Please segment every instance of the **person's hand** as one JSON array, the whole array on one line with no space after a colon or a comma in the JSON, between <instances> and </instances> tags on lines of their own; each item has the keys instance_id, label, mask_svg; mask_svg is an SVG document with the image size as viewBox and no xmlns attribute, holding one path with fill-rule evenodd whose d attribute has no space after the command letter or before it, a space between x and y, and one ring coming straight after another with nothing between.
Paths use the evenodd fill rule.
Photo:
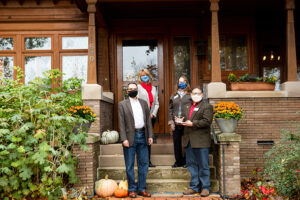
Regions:
<instances>
[{"instance_id":1,"label":"person's hand","mask_svg":"<svg viewBox=\"0 0 300 200\"><path fill-rule=\"evenodd\" d=\"M148 145L152 145L153 143L153 138L148 138Z\"/></svg>"},{"instance_id":2,"label":"person's hand","mask_svg":"<svg viewBox=\"0 0 300 200\"><path fill-rule=\"evenodd\" d=\"M186 121L181 123L183 126L192 127L193 125L193 123L189 120Z\"/></svg>"},{"instance_id":3,"label":"person's hand","mask_svg":"<svg viewBox=\"0 0 300 200\"><path fill-rule=\"evenodd\" d=\"M175 116L175 123L177 124L181 124L183 122L184 118L185 117L179 118Z\"/></svg>"},{"instance_id":4,"label":"person's hand","mask_svg":"<svg viewBox=\"0 0 300 200\"><path fill-rule=\"evenodd\" d=\"M154 116L153 114L150 114L150 117L151 119L155 117Z\"/></svg>"},{"instance_id":5,"label":"person's hand","mask_svg":"<svg viewBox=\"0 0 300 200\"><path fill-rule=\"evenodd\" d=\"M128 140L124 140L123 143L124 148L125 147L129 147L129 141Z\"/></svg>"},{"instance_id":6,"label":"person's hand","mask_svg":"<svg viewBox=\"0 0 300 200\"><path fill-rule=\"evenodd\" d=\"M171 124L170 127L170 129L172 132L175 131L175 124Z\"/></svg>"}]
</instances>

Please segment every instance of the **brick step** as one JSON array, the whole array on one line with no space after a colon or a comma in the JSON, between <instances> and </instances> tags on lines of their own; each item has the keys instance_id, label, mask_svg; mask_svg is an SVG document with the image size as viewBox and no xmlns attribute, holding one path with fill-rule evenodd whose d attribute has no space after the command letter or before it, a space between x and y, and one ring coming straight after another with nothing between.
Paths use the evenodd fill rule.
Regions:
<instances>
[{"instance_id":1,"label":"brick step","mask_svg":"<svg viewBox=\"0 0 300 200\"><path fill-rule=\"evenodd\" d=\"M122 144L118 144L100 145L100 154L103 155L112 155L119 154L123 155L123 149ZM153 144L151 148L151 153L152 155L157 154L161 155L166 154L174 154L174 149L173 144Z\"/></svg>"},{"instance_id":2,"label":"brick step","mask_svg":"<svg viewBox=\"0 0 300 200\"><path fill-rule=\"evenodd\" d=\"M113 155L100 155L99 158L99 167L120 167L118 166L124 167L125 165L124 158L123 154L117 154ZM163 155L153 154L151 156L151 161L154 165L161 166L171 166L174 164L175 160L174 155L168 154ZM210 153L209 158L209 165L212 166L213 166L213 157Z\"/></svg>"},{"instance_id":3,"label":"brick step","mask_svg":"<svg viewBox=\"0 0 300 200\"><path fill-rule=\"evenodd\" d=\"M146 182L146 187L148 192L182 192L188 189L189 187L190 182L189 180L181 179L147 179ZM218 192L219 190L219 181L215 179L212 179L211 182L211 192ZM119 181L121 180L116 180L117 183L121 182Z\"/></svg>"},{"instance_id":4,"label":"brick step","mask_svg":"<svg viewBox=\"0 0 300 200\"><path fill-rule=\"evenodd\" d=\"M188 169L180 167L181 168L173 168L169 166L160 166L153 168L149 168L147 176L147 179L181 179L190 180L190 174L188 170ZM120 180L124 178L126 178L126 171L125 167L102 167L97 169L97 179L102 179L107 175L108 175L110 179L116 180ZM210 170L210 175L211 179L215 179L216 177L216 171L215 167L211 167ZM137 177L137 167L135 167L135 177Z\"/></svg>"}]
</instances>

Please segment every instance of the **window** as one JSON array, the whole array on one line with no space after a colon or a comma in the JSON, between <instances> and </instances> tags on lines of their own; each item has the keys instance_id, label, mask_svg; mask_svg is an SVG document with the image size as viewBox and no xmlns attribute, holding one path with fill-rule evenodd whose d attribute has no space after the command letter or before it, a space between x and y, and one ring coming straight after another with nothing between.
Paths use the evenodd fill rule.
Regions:
<instances>
[{"instance_id":1,"label":"window","mask_svg":"<svg viewBox=\"0 0 300 200\"><path fill-rule=\"evenodd\" d=\"M220 41L220 58L221 70L224 71L248 71L248 60L247 43L247 39L246 35L220 35L219 39ZM209 36L208 43L208 63L209 71L211 68L211 39Z\"/></svg>"},{"instance_id":2,"label":"window","mask_svg":"<svg viewBox=\"0 0 300 200\"><path fill-rule=\"evenodd\" d=\"M175 38L174 39L174 80L175 84L181 75L182 75L186 76L190 83L190 62L191 64L190 55L190 38L188 37L177 37ZM176 84L174 87L176 88Z\"/></svg>"},{"instance_id":3,"label":"window","mask_svg":"<svg viewBox=\"0 0 300 200\"><path fill-rule=\"evenodd\" d=\"M62 79L65 80L71 77L78 77L87 81L88 51L88 37L85 35L58 35L44 34L37 35L17 34L12 36L0 35L0 79L3 77L13 79L15 75L13 68L14 65L19 66L23 69L25 75L24 78L24 82L27 83L38 77L43 77L43 72L53 69L58 68L65 74ZM21 44L16 43L18 37L20 38ZM55 55L60 56L60 59L54 59ZM18 59L18 64L16 61L17 56L18 57L23 59Z\"/></svg>"},{"instance_id":4,"label":"window","mask_svg":"<svg viewBox=\"0 0 300 200\"><path fill-rule=\"evenodd\" d=\"M84 80L85 84L87 81L88 59L88 37L84 36L80 37L73 37L70 36L66 37L62 37L61 40L61 69L64 74L63 76L63 80L65 80L72 77L76 77Z\"/></svg>"}]
</instances>

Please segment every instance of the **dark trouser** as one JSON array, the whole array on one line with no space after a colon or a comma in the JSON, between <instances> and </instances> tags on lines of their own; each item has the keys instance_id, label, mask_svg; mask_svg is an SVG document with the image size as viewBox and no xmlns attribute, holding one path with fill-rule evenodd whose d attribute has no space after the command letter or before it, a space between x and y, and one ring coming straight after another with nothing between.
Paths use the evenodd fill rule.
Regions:
<instances>
[{"instance_id":1,"label":"dark trouser","mask_svg":"<svg viewBox=\"0 0 300 200\"><path fill-rule=\"evenodd\" d=\"M183 129L184 131L183 127L177 126L175 126L175 130L173 132L173 141L174 147L175 161L176 159L175 164L180 165L185 165L186 163L185 159L182 152L182 141Z\"/></svg>"},{"instance_id":2,"label":"dark trouser","mask_svg":"<svg viewBox=\"0 0 300 200\"><path fill-rule=\"evenodd\" d=\"M126 168L126 172L128 183L128 191L134 191L138 190L138 192L144 191L146 188L146 178L148 170L149 162L148 155L148 151L146 139L144 131L140 132L135 132L135 137L133 146L127 147L123 147L124 156ZM134 166L135 160L135 153L137 153L138 176L138 186L135 182Z\"/></svg>"},{"instance_id":3,"label":"dark trouser","mask_svg":"<svg viewBox=\"0 0 300 200\"><path fill-rule=\"evenodd\" d=\"M190 142L186 148L185 146L186 157L187 167L191 175L190 188L195 191L197 192L201 192L201 189L205 189L210 190L210 180L209 159L209 148L192 148L190 144Z\"/></svg>"},{"instance_id":4,"label":"dark trouser","mask_svg":"<svg viewBox=\"0 0 300 200\"><path fill-rule=\"evenodd\" d=\"M151 163L151 145L148 145L149 159L149 163ZM152 124L153 129L154 127L154 123L155 125L156 118L152 118L151 120ZM154 141L154 138L153 139ZM148 142L148 141L147 140L147 142Z\"/></svg>"}]
</instances>

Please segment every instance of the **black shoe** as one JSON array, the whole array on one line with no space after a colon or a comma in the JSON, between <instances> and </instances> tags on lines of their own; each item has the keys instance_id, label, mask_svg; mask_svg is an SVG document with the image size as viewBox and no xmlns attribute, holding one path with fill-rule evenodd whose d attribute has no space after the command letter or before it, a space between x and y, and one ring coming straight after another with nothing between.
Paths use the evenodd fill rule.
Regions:
<instances>
[{"instance_id":1,"label":"black shoe","mask_svg":"<svg viewBox=\"0 0 300 200\"><path fill-rule=\"evenodd\" d=\"M153 165L150 161L149 166L150 167L155 167L157 166Z\"/></svg>"},{"instance_id":2,"label":"black shoe","mask_svg":"<svg viewBox=\"0 0 300 200\"><path fill-rule=\"evenodd\" d=\"M183 165L179 165L175 163L172 165L172 168L183 167Z\"/></svg>"}]
</instances>

